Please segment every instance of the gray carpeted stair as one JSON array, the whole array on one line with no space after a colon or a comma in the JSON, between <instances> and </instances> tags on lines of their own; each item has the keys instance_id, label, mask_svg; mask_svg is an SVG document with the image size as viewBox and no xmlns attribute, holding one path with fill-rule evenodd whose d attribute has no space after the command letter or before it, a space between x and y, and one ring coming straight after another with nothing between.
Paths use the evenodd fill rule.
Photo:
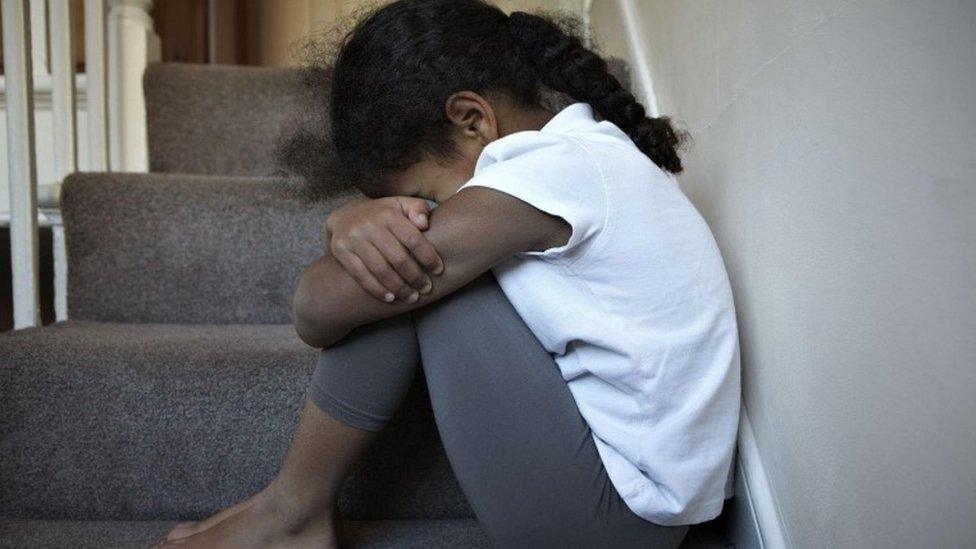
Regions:
<instances>
[{"instance_id":1,"label":"gray carpeted stair","mask_svg":"<svg viewBox=\"0 0 976 549\"><path fill-rule=\"evenodd\" d=\"M290 299L298 274L321 251L321 224L331 209L354 195L345 191L313 203L298 197L296 180L275 177L274 148L323 94L309 89L297 71L181 65L153 65L145 77L152 168L151 174L74 174L62 186L62 207L69 254L69 321L0 335L0 547L141 547L175 521L205 517L254 493L273 477L288 446L317 353L299 342L290 325ZM453 476L436 431L422 376L418 376L407 401L343 486L340 503L353 547L480 547L488 544ZM326 120L310 116L302 123L324 129Z\"/></svg>"},{"instance_id":2,"label":"gray carpeted stair","mask_svg":"<svg viewBox=\"0 0 976 549\"><path fill-rule=\"evenodd\" d=\"M0 416L4 436L0 440L0 515L52 519L149 520L199 517L241 500L265 485L274 475L286 450L316 353L299 343L290 326L125 324L74 320L44 328L17 331L1 338L3 406ZM340 501L345 516L355 519L467 518L471 514L452 476L431 419L423 384L419 382L390 428L385 431L344 487Z\"/></svg>"},{"instance_id":3,"label":"gray carpeted stair","mask_svg":"<svg viewBox=\"0 0 976 549\"><path fill-rule=\"evenodd\" d=\"M0 549L35 549L97 547L101 549L126 549L134 547L146 547L168 529L170 523L147 521L61 521L0 519ZM475 520L471 519L453 520L417 520L349 521L345 524L344 538L349 549L365 548L374 549L446 549L453 548L476 549L490 547L490 543Z\"/></svg>"},{"instance_id":4,"label":"gray carpeted stair","mask_svg":"<svg viewBox=\"0 0 976 549\"><path fill-rule=\"evenodd\" d=\"M326 135L329 129L326 110L329 73L324 71L169 63L156 63L149 66L144 77L148 127L150 172L266 176L280 173L275 161L276 147L281 141L302 128Z\"/></svg>"}]
</instances>

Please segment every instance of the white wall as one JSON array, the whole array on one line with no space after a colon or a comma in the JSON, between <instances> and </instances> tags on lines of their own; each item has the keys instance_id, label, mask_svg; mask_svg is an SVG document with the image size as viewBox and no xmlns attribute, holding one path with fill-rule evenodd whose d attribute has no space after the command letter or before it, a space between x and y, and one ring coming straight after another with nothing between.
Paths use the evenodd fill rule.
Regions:
<instances>
[{"instance_id":1,"label":"white wall","mask_svg":"<svg viewBox=\"0 0 976 549\"><path fill-rule=\"evenodd\" d=\"M788 544L797 547L972 547L976 540L976 3L971 0L634 0L661 111L683 122L695 139L681 183L716 232L734 285L741 326L745 400ZM617 0L595 0L591 18L604 43L623 53Z\"/></svg>"}]
</instances>

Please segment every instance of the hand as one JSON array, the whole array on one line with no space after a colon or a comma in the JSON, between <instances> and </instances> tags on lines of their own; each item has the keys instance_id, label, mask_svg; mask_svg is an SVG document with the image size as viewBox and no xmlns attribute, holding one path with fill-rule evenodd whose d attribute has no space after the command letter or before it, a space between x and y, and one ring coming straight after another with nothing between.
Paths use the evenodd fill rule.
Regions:
<instances>
[{"instance_id":1,"label":"hand","mask_svg":"<svg viewBox=\"0 0 976 549\"><path fill-rule=\"evenodd\" d=\"M409 197L387 197L378 199L363 198L352 201L335 210L326 220L326 238L330 252L367 293L382 301L391 302L398 298L407 303L417 302L420 294L430 293L433 284L429 274L440 275L444 268L442 260L422 232L428 228L430 207L424 199Z\"/></svg>"}]
</instances>

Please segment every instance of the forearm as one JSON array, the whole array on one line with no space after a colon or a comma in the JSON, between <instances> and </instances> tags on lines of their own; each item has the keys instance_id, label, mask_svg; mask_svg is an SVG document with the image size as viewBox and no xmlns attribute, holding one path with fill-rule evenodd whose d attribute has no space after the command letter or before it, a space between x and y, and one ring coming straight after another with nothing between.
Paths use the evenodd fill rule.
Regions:
<instances>
[{"instance_id":1,"label":"forearm","mask_svg":"<svg viewBox=\"0 0 976 549\"><path fill-rule=\"evenodd\" d=\"M294 298L294 319L296 330L303 341L314 347L327 347L338 341L355 327L409 311L432 302L458 289L503 260L520 251L546 246L553 234L565 241L562 221L542 213L528 205L494 191L477 189L462 192L432 211L429 230L425 234L444 261L444 272L435 278L432 291L413 303L396 302L388 303L376 299L363 290L335 258L327 257L319 258L302 275Z\"/></svg>"},{"instance_id":2,"label":"forearm","mask_svg":"<svg viewBox=\"0 0 976 549\"><path fill-rule=\"evenodd\" d=\"M293 322L297 334L308 345L319 348L328 347L343 338L354 326L347 325L346 319L348 315L339 314L336 309L340 304L332 304L336 295L341 291L352 292L361 290L358 285L351 287L346 284L348 277L342 277L344 271L339 263L329 256L323 256L314 261L301 275L293 299ZM332 286L331 290L325 286Z\"/></svg>"},{"instance_id":3,"label":"forearm","mask_svg":"<svg viewBox=\"0 0 976 549\"><path fill-rule=\"evenodd\" d=\"M355 327L409 311L427 304L454 291L490 268L487 262L464 262L457 260L452 261L445 257L445 273L437 278L432 291L411 304L398 301L391 303L382 302L369 295L345 270L337 260L328 256L323 256L315 261L301 276L293 304L294 325L299 337L310 346L321 348L329 347L340 340Z\"/></svg>"},{"instance_id":4,"label":"forearm","mask_svg":"<svg viewBox=\"0 0 976 549\"><path fill-rule=\"evenodd\" d=\"M345 270L337 260L329 256L322 256L310 265L300 278L293 301L293 321L297 334L308 345L319 348L329 347L340 340L356 327L400 314L427 304L454 291L490 268L490 265L484 266L468 264L463 266L457 261L446 265L444 274L438 277L430 294L421 295L419 300L411 304L399 301L388 303L380 301L368 294Z\"/></svg>"}]
</instances>

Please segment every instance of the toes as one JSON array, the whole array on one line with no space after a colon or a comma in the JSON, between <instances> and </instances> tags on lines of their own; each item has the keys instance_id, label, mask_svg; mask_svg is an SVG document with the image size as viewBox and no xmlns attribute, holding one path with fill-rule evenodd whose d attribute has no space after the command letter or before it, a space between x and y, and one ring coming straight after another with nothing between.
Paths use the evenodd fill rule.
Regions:
<instances>
[{"instance_id":1,"label":"toes","mask_svg":"<svg viewBox=\"0 0 976 549\"><path fill-rule=\"evenodd\" d=\"M149 549L163 549L175 547L185 544L188 538L174 539L176 540L163 538L159 540L153 545Z\"/></svg>"},{"instance_id":2,"label":"toes","mask_svg":"<svg viewBox=\"0 0 976 549\"><path fill-rule=\"evenodd\" d=\"M199 523L195 521L187 521L178 523L171 528L167 534L167 539L173 539L187 536L193 533L194 527Z\"/></svg>"},{"instance_id":3,"label":"toes","mask_svg":"<svg viewBox=\"0 0 976 549\"><path fill-rule=\"evenodd\" d=\"M153 542L149 547L149 549L160 549L166 547L169 543L165 536L163 536Z\"/></svg>"},{"instance_id":4,"label":"toes","mask_svg":"<svg viewBox=\"0 0 976 549\"><path fill-rule=\"evenodd\" d=\"M165 542L167 540L177 539L189 535L187 531L192 523L185 523L178 523L174 525L163 534L156 542L157 543Z\"/></svg>"},{"instance_id":5,"label":"toes","mask_svg":"<svg viewBox=\"0 0 976 549\"><path fill-rule=\"evenodd\" d=\"M151 541L150 549L154 549L160 546L167 541L167 538L169 534L169 530L163 534L152 542Z\"/></svg>"},{"instance_id":6,"label":"toes","mask_svg":"<svg viewBox=\"0 0 976 549\"><path fill-rule=\"evenodd\" d=\"M190 521L176 523L168 531L154 541L150 547L152 549L159 547L169 541L173 541L191 535L193 531L189 531L196 522Z\"/></svg>"}]
</instances>

